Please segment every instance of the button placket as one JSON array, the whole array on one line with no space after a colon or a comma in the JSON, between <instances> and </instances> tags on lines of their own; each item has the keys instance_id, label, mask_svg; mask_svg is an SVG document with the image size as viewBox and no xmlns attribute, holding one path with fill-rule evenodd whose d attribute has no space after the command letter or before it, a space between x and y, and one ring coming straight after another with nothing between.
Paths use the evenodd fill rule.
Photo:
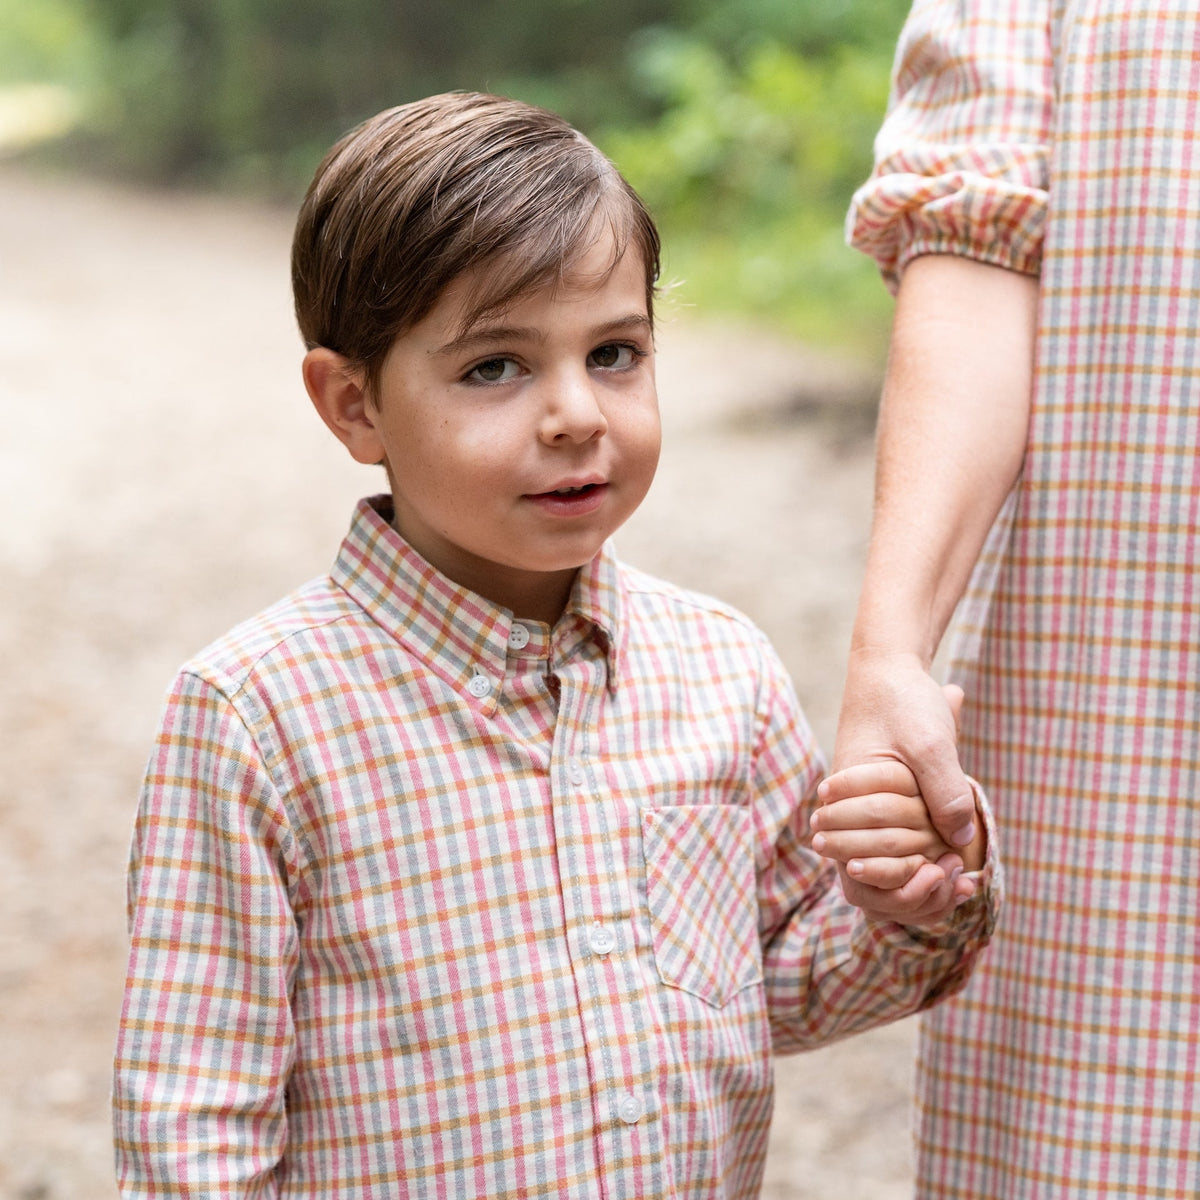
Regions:
<instances>
[{"instance_id":1,"label":"button placket","mask_svg":"<svg viewBox=\"0 0 1200 1200\"><path fill-rule=\"evenodd\" d=\"M603 767L586 753L597 728L607 677L594 663L572 663L557 672L562 682L555 740L558 761L552 771L566 915L573 932L583 1025L594 1078L610 1120L602 1154L620 1162L627 1153L630 1137L656 1145L657 1128L648 1121L645 1088L653 1088L652 1020L647 1017L637 964L622 952L624 923L629 913L624 818L608 794Z\"/></svg>"}]
</instances>

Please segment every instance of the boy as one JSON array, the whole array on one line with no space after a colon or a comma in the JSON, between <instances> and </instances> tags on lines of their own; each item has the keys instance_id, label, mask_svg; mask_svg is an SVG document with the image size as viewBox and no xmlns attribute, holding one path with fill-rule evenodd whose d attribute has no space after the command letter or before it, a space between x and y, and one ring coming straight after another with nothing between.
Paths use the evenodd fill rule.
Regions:
<instances>
[{"instance_id":1,"label":"boy","mask_svg":"<svg viewBox=\"0 0 1200 1200\"><path fill-rule=\"evenodd\" d=\"M132 950L115 1080L118 1167L124 1196L306 1197L755 1196L771 1109L771 1049L795 1050L913 1012L961 986L995 919L993 867L973 877L975 897L926 931L865 919L841 898L832 868L806 847L800 801L814 793L822 768L782 668L760 634L737 612L619 565L606 541L645 496L659 453L652 317L659 239L642 203L599 152L556 116L509 100L455 93L384 112L343 139L319 168L296 225L293 274L307 389L321 417L359 462L385 465L392 494L361 502L333 570L209 647L176 680L144 786L130 874ZM878 766L851 780L820 813L820 837L877 881L902 884L916 865L943 852L903 769ZM983 835L963 855L971 870L983 866Z\"/></svg>"}]
</instances>

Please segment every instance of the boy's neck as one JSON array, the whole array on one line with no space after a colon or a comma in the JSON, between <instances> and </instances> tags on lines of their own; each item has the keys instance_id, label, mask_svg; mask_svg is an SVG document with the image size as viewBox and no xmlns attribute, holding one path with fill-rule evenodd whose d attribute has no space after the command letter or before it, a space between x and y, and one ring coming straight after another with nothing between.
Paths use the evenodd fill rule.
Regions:
<instances>
[{"instance_id":1,"label":"boy's neck","mask_svg":"<svg viewBox=\"0 0 1200 1200\"><path fill-rule=\"evenodd\" d=\"M578 575L578 568L565 581L550 583L548 577L546 589L536 588L536 594L503 597L485 592L480 593L495 603L512 611L514 619L539 621L553 628L565 610Z\"/></svg>"},{"instance_id":2,"label":"boy's neck","mask_svg":"<svg viewBox=\"0 0 1200 1200\"><path fill-rule=\"evenodd\" d=\"M541 622L553 628L565 610L581 568L545 573L508 570L497 564L486 564L466 558L452 562L435 561L398 529L393 518L391 524L412 549L452 582L480 596L494 605L511 611L515 619Z\"/></svg>"}]
</instances>

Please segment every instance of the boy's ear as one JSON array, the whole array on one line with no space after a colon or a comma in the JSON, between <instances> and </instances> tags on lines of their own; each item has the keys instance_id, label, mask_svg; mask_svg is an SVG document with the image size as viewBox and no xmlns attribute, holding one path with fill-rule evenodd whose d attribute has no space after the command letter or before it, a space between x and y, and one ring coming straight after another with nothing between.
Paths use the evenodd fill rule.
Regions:
<instances>
[{"instance_id":1,"label":"boy's ear","mask_svg":"<svg viewBox=\"0 0 1200 1200\"><path fill-rule=\"evenodd\" d=\"M308 351L303 360L302 372L307 392L320 417L357 462L369 465L379 464L385 457L383 443L376 426L375 410L369 399L362 370L352 366L344 356L323 346Z\"/></svg>"}]
</instances>

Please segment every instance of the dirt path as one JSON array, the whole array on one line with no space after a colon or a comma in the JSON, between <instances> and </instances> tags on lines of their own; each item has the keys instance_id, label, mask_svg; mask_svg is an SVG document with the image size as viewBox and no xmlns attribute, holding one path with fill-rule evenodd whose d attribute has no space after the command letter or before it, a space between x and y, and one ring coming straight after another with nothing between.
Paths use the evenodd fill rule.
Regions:
<instances>
[{"instance_id":1,"label":"dirt path","mask_svg":"<svg viewBox=\"0 0 1200 1200\"><path fill-rule=\"evenodd\" d=\"M7 679L0 695L0 1014L0 1199L81 1200L111 1197L107 1105L109 1059L124 960L123 871L135 793L165 684L180 661L226 627L328 565L356 497L381 481L345 458L308 409L299 382L287 286L288 215L208 199L143 195L85 183L37 178L10 165L0 167L0 512L0 645ZM830 738L870 495L869 387L792 346L694 320L681 309L663 323L659 371L668 447L651 499L618 540L627 559L742 606L776 639L821 738ZM908 1195L907 1094L912 1025L907 1023L783 1064L766 1191L769 1200L899 1200Z\"/></svg>"}]
</instances>

